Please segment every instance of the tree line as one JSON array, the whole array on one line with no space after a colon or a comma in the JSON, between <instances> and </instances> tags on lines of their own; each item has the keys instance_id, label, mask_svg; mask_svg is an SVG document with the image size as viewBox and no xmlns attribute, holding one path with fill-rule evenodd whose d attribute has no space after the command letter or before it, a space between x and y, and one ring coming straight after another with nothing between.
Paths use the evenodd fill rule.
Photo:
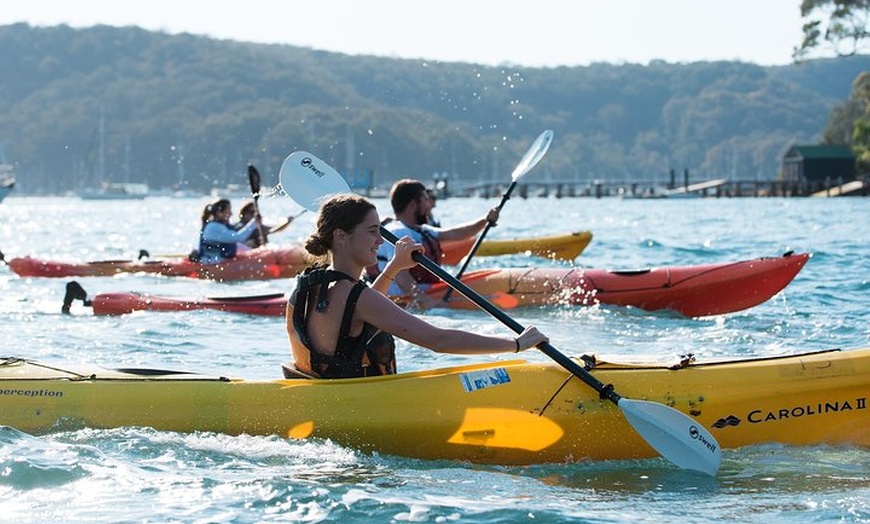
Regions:
<instances>
[{"instance_id":1,"label":"tree line","mask_svg":"<svg viewBox=\"0 0 870 524\"><path fill-rule=\"evenodd\" d=\"M866 111L864 83L856 80L870 65L867 55L811 60L785 66L767 67L738 62L619 64L600 63L581 67L529 68L343 55L286 45L256 44L107 26L78 29L17 24L0 27L0 143L8 160L14 163L22 192L56 194L107 182L144 182L155 188L168 187L203 190L246 181L245 165L255 163L267 183L274 184L283 157L295 150L309 150L344 172L370 172L379 187L405 176L425 179L446 173L458 181L505 179L533 139L544 129L553 129L556 137L547 157L528 180L578 180L665 181L671 169L691 171L694 178L773 179L778 175L782 154L792 145L828 142L853 144L848 130Z\"/></svg>"}]
</instances>

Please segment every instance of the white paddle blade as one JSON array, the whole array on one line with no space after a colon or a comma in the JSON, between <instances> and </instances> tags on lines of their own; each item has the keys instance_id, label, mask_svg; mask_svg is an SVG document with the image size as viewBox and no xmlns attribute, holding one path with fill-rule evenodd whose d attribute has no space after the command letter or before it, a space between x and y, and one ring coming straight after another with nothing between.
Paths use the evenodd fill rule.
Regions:
<instances>
[{"instance_id":1,"label":"white paddle blade","mask_svg":"<svg viewBox=\"0 0 870 524\"><path fill-rule=\"evenodd\" d=\"M515 181L532 169L540 160L548 150L553 139L553 130L544 130L538 137L526 153L512 173L512 181Z\"/></svg>"},{"instance_id":2,"label":"white paddle blade","mask_svg":"<svg viewBox=\"0 0 870 524\"><path fill-rule=\"evenodd\" d=\"M311 211L318 211L323 199L334 194L347 193L351 191L349 186L343 177L331 166L311 153L304 151L296 151L288 156L282 164L279 175L280 184L284 192L301 207Z\"/></svg>"},{"instance_id":3,"label":"white paddle blade","mask_svg":"<svg viewBox=\"0 0 870 524\"><path fill-rule=\"evenodd\" d=\"M634 429L657 451L665 458L679 467L698 471L714 477L721 463L721 450L719 444L709 431L693 419L679 411L659 403L621 398L618 406Z\"/></svg>"}]
</instances>

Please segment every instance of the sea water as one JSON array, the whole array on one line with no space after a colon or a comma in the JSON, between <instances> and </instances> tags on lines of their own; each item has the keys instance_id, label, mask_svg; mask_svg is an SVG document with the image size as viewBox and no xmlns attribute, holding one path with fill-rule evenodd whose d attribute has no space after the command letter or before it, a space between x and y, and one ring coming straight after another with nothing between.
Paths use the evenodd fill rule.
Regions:
<instances>
[{"instance_id":1,"label":"sea water","mask_svg":"<svg viewBox=\"0 0 870 524\"><path fill-rule=\"evenodd\" d=\"M720 473L712 479L678 470L663 459L504 467L366 454L328 441L163 432L146 428L88 429L35 436L0 427L0 521L145 522L555 522L870 522L870 450L848 447L763 445L725 451ZM701 319L615 307L521 308L510 313L520 324L537 324L566 355L596 353L609 357L671 361L691 352L697 359L783 355L832 348L854 348L870 346L870 202L867 198L642 200L571 198L512 198L490 238L508 238L591 230L594 240L572 264L583 267L626 269L734 261L795 251L814 255L791 284L772 299L747 311ZM0 264L0 338L4 355L58 363L90 363L107 367L154 367L258 379L280 378L280 364L290 358L283 319L201 311L170 313L141 312L121 317L97 317L77 303L69 316L60 314L65 284L72 279L19 278ZM0 249L7 258L28 255L71 261L135 258L141 248L155 254L186 254L196 243L201 212L209 198L150 197L139 201L101 201L12 195L0 205ZM117 291L145 291L179 298L290 292L291 280L225 283L143 275L76 278L89 294ZM506 328L482 312L437 310L422 315L434 324L494 334L509 334ZM399 371L496 360L503 356L467 357L440 355L399 342ZM445 225L482 217L498 199L439 199L436 214ZM567 263L519 256L474 259L470 268L563 265ZM267 224L300 211L289 199L265 198L259 201ZM308 212L284 232L271 237L272 244L299 243L312 228L314 217ZM522 355L533 361L547 361L544 355L530 350ZM377 199L379 209L387 213L388 202Z\"/></svg>"}]
</instances>

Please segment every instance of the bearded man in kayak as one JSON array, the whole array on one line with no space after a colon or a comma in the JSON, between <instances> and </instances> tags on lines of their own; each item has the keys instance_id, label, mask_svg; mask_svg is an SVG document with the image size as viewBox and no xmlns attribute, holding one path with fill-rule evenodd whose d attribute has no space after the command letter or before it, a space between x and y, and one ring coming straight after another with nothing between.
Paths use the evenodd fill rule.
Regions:
<instances>
[{"instance_id":1,"label":"bearded man in kayak","mask_svg":"<svg viewBox=\"0 0 870 524\"><path fill-rule=\"evenodd\" d=\"M425 256L440 265L442 257L441 241L459 241L471 238L479 233L490 223L495 226L499 217L499 211L497 206L490 209L487 215L477 220L449 228L434 227L428 223L433 204L427 188L422 182L412 179L404 179L396 182L391 188L390 199L395 217L383 225L398 237L407 236L423 246ZM412 298L416 307L424 310L438 306L441 302L428 296L424 291L439 279L419 265L399 272L387 290L387 296L404 296ZM372 280L383 271L387 261L393 257L394 247L388 243L383 243L377 253L377 263L366 268L367 279Z\"/></svg>"},{"instance_id":2,"label":"bearded man in kayak","mask_svg":"<svg viewBox=\"0 0 870 524\"><path fill-rule=\"evenodd\" d=\"M416 265L411 254L424 248L407 236L398 241L394 253L370 288L359 279L365 267L375 263L378 248L385 243L380 233L380 219L374 204L356 194L339 194L327 199L320 208L315 232L307 239L304 246L309 253L330 265L319 264L297 277L295 289L288 302L286 324L296 371L319 378L344 378L392 374L396 372L395 352L392 336L397 336L414 344L442 353L462 354L513 353L547 342L548 338L533 327L528 327L516 338L488 336L434 326L399 307L383 293L400 272Z\"/></svg>"}]
</instances>

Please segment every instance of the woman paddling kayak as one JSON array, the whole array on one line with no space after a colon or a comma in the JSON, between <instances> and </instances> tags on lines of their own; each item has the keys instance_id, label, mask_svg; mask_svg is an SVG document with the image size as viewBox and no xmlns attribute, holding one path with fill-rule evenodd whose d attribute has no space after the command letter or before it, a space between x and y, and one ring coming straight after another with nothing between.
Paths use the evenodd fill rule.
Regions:
<instances>
[{"instance_id":1,"label":"woman paddling kayak","mask_svg":"<svg viewBox=\"0 0 870 524\"><path fill-rule=\"evenodd\" d=\"M549 340L533 326L527 327L517 338L488 336L434 326L405 311L383 294L398 272L416 265L411 256L413 252L423 250L423 246L407 237L398 240L395 254L369 288L359 280L365 267L375 263L378 248L384 241L380 234L380 219L374 205L363 197L353 194L331 196L320 208L315 230L305 243L305 249L322 263L297 278L296 288L289 301L287 313L287 329L296 370L320 378L345 378L391 374L397 372L392 335L440 353L473 354L519 352Z\"/></svg>"},{"instance_id":2,"label":"woman paddling kayak","mask_svg":"<svg viewBox=\"0 0 870 524\"><path fill-rule=\"evenodd\" d=\"M255 231L244 243L251 248L257 248L268 244L268 235L283 231L289 227L296 217L289 216L277 225L271 225L261 224L261 228ZM239 220L240 226L249 222L256 216L256 207L253 201L244 204L239 213Z\"/></svg>"},{"instance_id":3,"label":"woman paddling kayak","mask_svg":"<svg viewBox=\"0 0 870 524\"><path fill-rule=\"evenodd\" d=\"M234 258L237 253L252 249L243 243L256 231L261 217L255 216L237 230L231 226L229 221L233 214L230 201L226 199L221 199L206 206L203 212L199 246L196 256L197 261L204 264L211 264Z\"/></svg>"}]
</instances>

